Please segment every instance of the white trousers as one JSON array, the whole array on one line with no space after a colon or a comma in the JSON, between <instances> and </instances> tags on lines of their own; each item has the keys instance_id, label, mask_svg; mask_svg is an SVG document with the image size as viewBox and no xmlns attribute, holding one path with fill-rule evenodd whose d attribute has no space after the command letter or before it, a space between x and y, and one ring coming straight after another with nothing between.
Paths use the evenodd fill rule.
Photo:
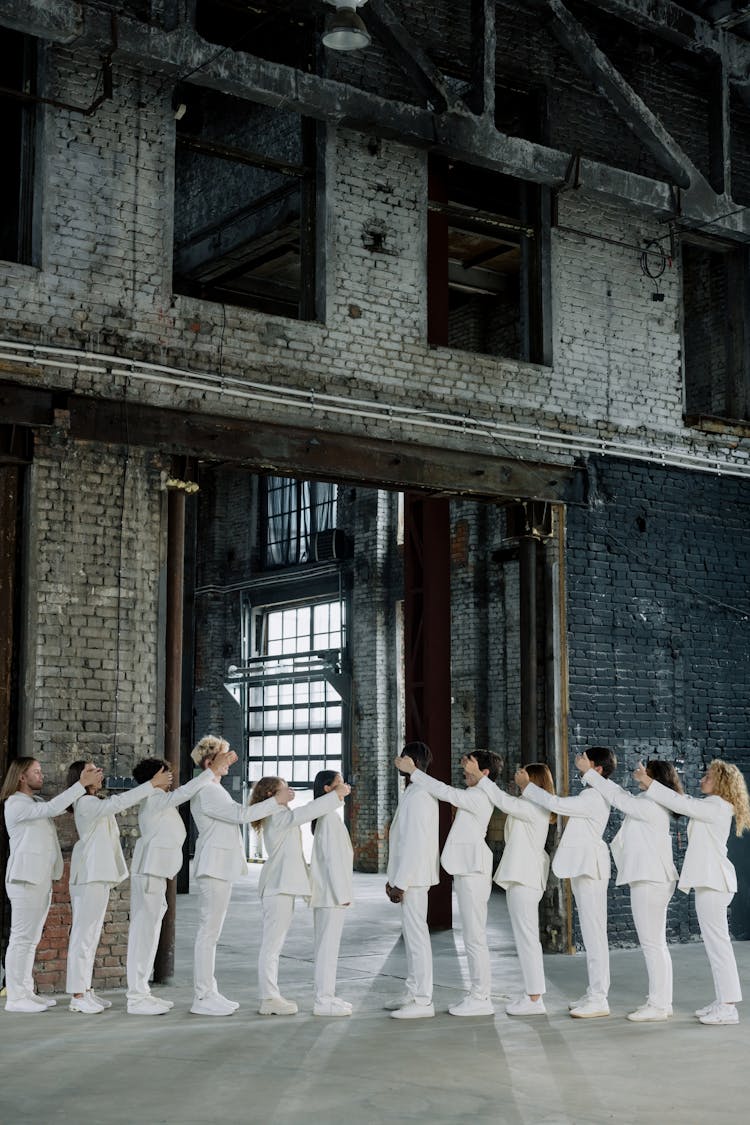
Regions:
<instances>
[{"instance_id":1,"label":"white trousers","mask_svg":"<svg viewBox=\"0 0 750 1125\"><path fill-rule=\"evenodd\" d=\"M262 914L263 928L258 960L258 976L259 996L261 1001L280 998L281 994L278 985L278 970L281 951L293 917L295 896L286 894L275 894L262 897Z\"/></svg>"},{"instance_id":2,"label":"white trousers","mask_svg":"<svg viewBox=\"0 0 750 1125\"><path fill-rule=\"evenodd\" d=\"M607 895L608 879L595 879L589 876L576 876L571 878L571 885L577 908L582 937L586 955L588 979L588 993L592 998L606 1000L610 986L609 953L607 930Z\"/></svg>"},{"instance_id":3,"label":"white trousers","mask_svg":"<svg viewBox=\"0 0 750 1125\"><path fill-rule=\"evenodd\" d=\"M672 963L666 940L667 909L675 888L675 881L661 882L638 881L630 884L631 910L636 931L646 964L648 980L648 1002L656 1008L667 1009L672 1006L673 983Z\"/></svg>"},{"instance_id":4,"label":"white trousers","mask_svg":"<svg viewBox=\"0 0 750 1125\"><path fill-rule=\"evenodd\" d=\"M5 969L7 997L11 1001L19 1001L34 993L33 969L36 951L41 937L51 901L51 883L38 884L26 883L7 883L6 889L11 905L11 927L5 961Z\"/></svg>"},{"instance_id":5,"label":"white trousers","mask_svg":"<svg viewBox=\"0 0 750 1125\"><path fill-rule=\"evenodd\" d=\"M316 907L313 912L314 922L315 963L314 972L315 1003L329 1001L335 997L338 956L345 916L346 906L339 905L331 907Z\"/></svg>"},{"instance_id":6,"label":"white trousers","mask_svg":"<svg viewBox=\"0 0 750 1125\"><path fill-rule=\"evenodd\" d=\"M70 994L82 994L91 989L95 956L99 943L112 885L102 881L70 885L72 913L72 923L69 940L66 981L66 991Z\"/></svg>"},{"instance_id":7,"label":"white trousers","mask_svg":"<svg viewBox=\"0 0 750 1125\"><path fill-rule=\"evenodd\" d=\"M432 1003L433 976L432 952L429 931L427 923L428 887L409 887L404 893L401 905L401 919L407 966L406 991L416 1003L426 1005Z\"/></svg>"},{"instance_id":8,"label":"white trousers","mask_svg":"<svg viewBox=\"0 0 750 1125\"><path fill-rule=\"evenodd\" d=\"M135 873L131 878L130 909L127 955L127 1000L138 1000L150 995L150 984L163 918L167 908L166 897L166 878Z\"/></svg>"},{"instance_id":9,"label":"white trousers","mask_svg":"<svg viewBox=\"0 0 750 1125\"><path fill-rule=\"evenodd\" d=\"M701 933L712 973L716 1000L722 1003L732 1004L742 1000L742 993L734 954L728 928L727 910L734 896L732 892L724 892L708 888L696 887L695 892L695 905Z\"/></svg>"},{"instance_id":10,"label":"white trousers","mask_svg":"<svg viewBox=\"0 0 750 1125\"><path fill-rule=\"evenodd\" d=\"M542 895L542 890L517 883L511 883L506 890L506 900L526 995L543 995L546 990L542 948L539 929L539 905Z\"/></svg>"},{"instance_id":11,"label":"white trousers","mask_svg":"<svg viewBox=\"0 0 750 1125\"><path fill-rule=\"evenodd\" d=\"M232 882L207 876L198 876L197 880L199 915L194 948L194 995L196 1000L201 1000L219 991L215 976L215 965L216 947L220 937L231 897Z\"/></svg>"},{"instance_id":12,"label":"white trousers","mask_svg":"<svg viewBox=\"0 0 750 1125\"><path fill-rule=\"evenodd\" d=\"M487 905L491 887L491 873L454 874L454 886L462 925L464 945L467 957L470 983L470 993L472 997L483 1000L489 1000L491 992L491 970L486 931L487 921Z\"/></svg>"}]
</instances>

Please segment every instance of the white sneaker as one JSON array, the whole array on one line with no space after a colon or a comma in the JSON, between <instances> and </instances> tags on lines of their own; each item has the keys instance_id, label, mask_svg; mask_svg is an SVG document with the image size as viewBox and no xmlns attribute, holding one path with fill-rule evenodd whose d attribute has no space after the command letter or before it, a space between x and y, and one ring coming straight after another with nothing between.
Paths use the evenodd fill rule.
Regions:
<instances>
[{"instance_id":1,"label":"white sneaker","mask_svg":"<svg viewBox=\"0 0 750 1125\"><path fill-rule=\"evenodd\" d=\"M150 998L156 1000L160 1003L167 1006L168 1009L174 1009L174 1002L170 1000L155 996L153 993L150 993Z\"/></svg>"},{"instance_id":2,"label":"white sneaker","mask_svg":"<svg viewBox=\"0 0 750 1125\"><path fill-rule=\"evenodd\" d=\"M587 1004L590 999L590 995L587 990L579 999L568 1002L568 1010L572 1010L576 1008L582 1007Z\"/></svg>"},{"instance_id":3,"label":"white sneaker","mask_svg":"<svg viewBox=\"0 0 750 1125\"><path fill-rule=\"evenodd\" d=\"M451 1006L448 1010L451 1015L462 1017L483 1016L494 1015L494 1008L490 999L481 999L468 995L460 1002L455 1005Z\"/></svg>"},{"instance_id":4,"label":"white sneaker","mask_svg":"<svg viewBox=\"0 0 750 1125\"><path fill-rule=\"evenodd\" d=\"M107 1009L112 1007L112 1002L96 994L93 989L89 989L86 994L90 997L103 1008Z\"/></svg>"},{"instance_id":5,"label":"white sneaker","mask_svg":"<svg viewBox=\"0 0 750 1125\"><path fill-rule=\"evenodd\" d=\"M570 1016L574 1018L596 1018L609 1016L610 1012L606 999L590 997L585 1002L574 1008L569 1011Z\"/></svg>"},{"instance_id":6,"label":"white sneaker","mask_svg":"<svg viewBox=\"0 0 750 1125\"><path fill-rule=\"evenodd\" d=\"M541 996L533 1001L526 993L525 995L511 1002L505 1006L505 1013L512 1016L523 1015L546 1014L546 1009Z\"/></svg>"},{"instance_id":7,"label":"white sneaker","mask_svg":"<svg viewBox=\"0 0 750 1125\"><path fill-rule=\"evenodd\" d=\"M260 1015L277 1015L281 1016L298 1014L298 1005L294 1002L281 997L262 1000L258 1010Z\"/></svg>"},{"instance_id":8,"label":"white sneaker","mask_svg":"<svg viewBox=\"0 0 750 1125\"><path fill-rule=\"evenodd\" d=\"M383 1006L385 1010L391 1011L398 1010L413 1002L413 997L409 993L405 993L394 999L387 1001Z\"/></svg>"},{"instance_id":9,"label":"white sneaker","mask_svg":"<svg viewBox=\"0 0 750 1125\"><path fill-rule=\"evenodd\" d=\"M47 1010L47 1006L38 1003L27 997L14 1001L6 999L5 1010L9 1012L32 1014L38 1014Z\"/></svg>"},{"instance_id":10,"label":"white sneaker","mask_svg":"<svg viewBox=\"0 0 750 1125\"><path fill-rule=\"evenodd\" d=\"M235 1011L239 1009L240 1005L239 1003L229 999L217 992L211 994L211 999L215 999L222 1003L230 1006Z\"/></svg>"},{"instance_id":11,"label":"white sneaker","mask_svg":"<svg viewBox=\"0 0 750 1125\"><path fill-rule=\"evenodd\" d=\"M650 1004L646 1004L627 1015L627 1019L633 1022L651 1022L664 1021L668 1019L671 1013L668 1009L662 1009Z\"/></svg>"},{"instance_id":12,"label":"white sneaker","mask_svg":"<svg viewBox=\"0 0 750 1125\"><path fill-rule=\"evenodd\" d=\"M154 1016L166 1014L170 1011L170 1006L154 997L150 996L146 996L135 1000L129 1000L127 1003L127 1013L135 1015Z\"/></svg>"},{"instance_id":13,"label":"white sneaker","mask_svg":"<svg viewBox=\"0 0 750 1125\"><path fill-rule=\"evenodd\" d=\"M711 1011L700 1017L700 1023L708 1025L737 1024L739 1021L739 1016L736 1008L734 1004L727 1004L717 1002L714 1006Z\"/></svg>"},{"instance_id":14,"label":"white sneaker","mask_svg":"<svg viewBox=\"0 0 750 1125\"><path fill-rule=\"evenodd\" d=\"M400 1008L391 1012L391 1018L402 1019L414 1019L434 1017L435 1012L433 1003L425 1004L420 1004L413 1000Z\"/></svg>"},{"instance_id":15,"label":"white sneaker","mask_svg":"<svg viewBox=\"0 0 750 1125\"><path fill-rule=\"evenodd\" d=\"M104 1009L103 1005L99 1004L88 992L80 997L72 997L69 1006L69 1011L84 1014L100 1014Z\"/></svg>"},{"instance_id":16,"label":"white sneaker","mask_svg":"<svg viewBox=\"0 0 750 1125\"><path fill-rule=\"evenodd\" d=\"M349 1003L334 997L334 998L327 1000L316 1001L313 1008L313 1016L336 1017L347 1017L352 1015L352 1007Z\"/></svg>"},{"instance_id":17,"label":"white sneaker","mask_svg":"<svg viewBox=\"0 0 750 1125\"><path fill-rule=\"evenodd\" d=\"M222 1001L219 997L213 996L208 996L201 999L195 999L190 1009L191 1014L219 1017L230 1016L234 1014L236 1010L235 1006L230 1006L227 1001Z\"/></svg>"},{"instance_id":18,"label":"white sneaker","mask_svg":"<svg viewBox=\"0 0 750 1125\"><path fill-rule=\"evenodd\" d=\"M36 1004L41 1006L44 1008L50 1008L56 1006L57 1002L55 998L49 995L43 995L35 993L32 993L30 997Z\"/></svg>"},{"instance_id":19,"label":"white sneaker","mask_svg":"<svg viewBox=\"0 0 750 1125\"><path fill-rule=\"evenodd\" d=\"M698 1019L709 1014L713 1010L717 1003L717 1001L715 1000L707 1005L695 1011L694 1014Z\"/></svg>"}]
</instances>

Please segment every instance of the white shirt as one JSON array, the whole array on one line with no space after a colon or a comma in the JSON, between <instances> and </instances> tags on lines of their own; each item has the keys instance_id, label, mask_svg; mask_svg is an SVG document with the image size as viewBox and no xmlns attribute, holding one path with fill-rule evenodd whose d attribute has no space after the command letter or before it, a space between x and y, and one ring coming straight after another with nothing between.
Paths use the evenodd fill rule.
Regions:
<instances>
[{"instance_id":1,"label":"white shirt","mask_svg":"<svg viewBox=\"0 0 750 1125\"><path fill-rule=\"evenodd\" d=\"M63 872L63 862L56 829L51 819L61 814L79 797L85 793L85 788L79 781L46 803L40 798L18 792L6 799L4 811L5 824L9 837L10 851L5 878L7 883L27 883L43 885L60 878Z\"/></svg>"},{"instance_id":2,"label":"white shirt","mask_svg":"<svg viewBox=\"0 0 750 1125\"><path fill-rule=\"evenodd\" d=\"M663 883L676 882L678 875L673 859L669 811L648 799L645 791L635 796L611 780L590 769L583 775L586 782L603 795L610 805L625 813L625 820L610 845L617 869L616 885L628 884L643 881Z\"/></svg>"},{"instance_id":3,"label":"white shirt","mask_svg":"<svg viewBox=\"0 0 750 1125\"><path fill-rule=\"evenodd\" d=\"M334 809L316 820L310 868L310 878L312 890L310 905L314 908L343 906L353 901L353 851L349 834L339 813Z\"/></svg>"},{"instance_id":4,"label":"white shirt","mask_svg":"<svg viewBox=\"0 0 750 1125\"><path fill-rule=\"evenodd\" d=\"M711 889L734 893L738 890L735 868L727 856L727 841L730 833L734 810L731 804L715 794L700 798L695 798L677 793L653 780L646 793L649 799L690 818L688 828L688 843L678 885L680 890L687 894L694 887Z\"/></svg>"},{"instance_id":5,"label":"white shirt","mask_svg":"<svg viewBox=\"0 0 750 1125\"><path fill-rule=\"evenodd\" d=\"M560 878L586 876L596 879L609 879L611 870L610 853L602 838L609 817L610 807L605 798L597 791L589 787L576 796L558 797L530 782L523 791L523 798L541 806L549 811L569 818L552 863L552 871Z\"/></svg>"},{"instance_id":6,"label":"white shirt","mask_svg":"<svg viewBox=\"0 0 750 1125\"><path fill-rule=\"evenodd\" d=\"M259 882L259 896L280 894L297 895L309 898L311 894L310 873L304 858L301 835L299 825L324 816L339 806L340 800L337 793L331 792L296 809L281 808L278 814L264 823L262 829L267 858L263 866ZM254 805L252 809L262 808L262 805ZM255 815L252 819L261 819Z\"/></svg>"},{"instance_id":7,"label":"white shirt","mask_svg":"<svg viewBox=\"0 0 750 1125\"><path fill-rule=\"evenodd\" d=\"M175 877L182 865L182 848L186 835L185 825L177 809L207 785L212 783L215 774L208 769L171 793L152 786L153 791L139 807L139 828L141 834L135 845L131 867L131 875L149 875L167 878Z\"/></svg>"},{"instance_id":8,"label":"white shirt","mask_svg":"<svg viewBox=\"0 0 750 1125\"><path fill-rule=\"evenodd\" d=\"M506 889L513 884L528 886L543 892L547 883L549 868L549 857L545 848L550 825L549 813L543 807L510 795L484 776L478 784L486 794L495 807L506 813L504 833L505 848L494 878L496 884Z\"/></svg>"},{"instance_id":9,"label":"white shirt","mask_svg":"<svg viewBox=\"0 0 750 1125\"><path fill-rule=\"evenodd\" d=\"M79 839L74 846L71 859L70 883L75 885L92 882L119 883L128 877L128 871L122 850L119 831L115 816L143 800L155 790L149 781L121 794L104 799L86 793L77 799L74 806L74 816Z\"/></svg>"},{"instance_id":10,"label":"white shirt","mask_svg":"<svg viewBox=\"0 0 750 1125\"><path fill-rule=\"evenodd\" d=\"M492 801L477 785L461 789L449 786L417 769L411 774L411 783L425 790L436 798L454 806L457 811L440 857L444 870L451 875L458 875L478 873L491 874L492 866L492 851L486 843L486 833L492 813Z\"/></svg>"},{"instance_id":11,"label":"white shirt","mask_svg":"<svg viewBox=\"0 0 750 1125\"><path fill-rule=\"evenodd\" d=\"M428 887L439 883L439 802L423 788L411 784L405 787L390 826L387 876L389 884L405 891L410 887Z\"/></svg>"},{"instance_id":12,"label":"white shirt","mask_svg":"<svg viewBox=\"0 0 750 1125\"><path fill-rule=\"evenodd\" d=\"M284 808L273 797L251 806L238 804L221 784L220 779L213 775L213 783L204 786L190 801L191 813L198 829L194 861L194 877L208 876L231 882L247 874L247 863L239 825L275 815Z\"/></svg>"}]
</instances>

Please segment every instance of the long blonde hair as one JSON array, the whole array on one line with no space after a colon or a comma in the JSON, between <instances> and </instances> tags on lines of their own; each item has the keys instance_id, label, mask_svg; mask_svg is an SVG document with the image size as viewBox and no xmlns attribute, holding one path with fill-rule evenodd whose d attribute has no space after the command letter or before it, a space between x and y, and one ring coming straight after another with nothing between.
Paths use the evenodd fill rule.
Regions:
<instances>
[{"instance_id":1,"label":"long blonde hair","mask_svg":"<svg viewBox=\"0 0 750 1125\"><path fill-rule=\"evenodd\" d=\"M38 760L33 757L20 757L13 760L8 767L7 771L0 790L0 802L4 801L18 791L21 779L27 769Z\"/></svg>"},{"instance_id":2,"label":"long blonde hair","mask_svg":"<svg viewBox=\"0 0 750 1125\"><path fill-rule=\"evenodd\" d=\"M737 767L720 759L713 759L709 765L708 770L713 776L713 792L733 806L736 830L736 835L741 836L746 830L750 829L750 800L746 783L743 775Z\"/></svg>"},{"instance_id":3,"label":"long blonde hair","mask_svg":"<svg viewBox=\"0 0 750 1125\"><path fill-rule=\"evenodd\" d=\"M268 776L258 780L253 787L249 801L250 806L261 802L273 797L283 783L283 778ZM251 822L253 829L257 832L259 836L262 834L262 826L266 818L262 818Z\"/></svg>"}]
</instances>

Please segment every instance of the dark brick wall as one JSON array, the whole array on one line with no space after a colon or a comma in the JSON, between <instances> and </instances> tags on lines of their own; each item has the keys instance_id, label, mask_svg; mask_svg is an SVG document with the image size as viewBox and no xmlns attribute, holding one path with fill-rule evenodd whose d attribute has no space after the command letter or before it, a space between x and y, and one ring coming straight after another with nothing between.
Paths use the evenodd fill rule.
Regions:
<instances>
[{"instance_id":1,"label":"dark brick wall","mask_svg":"<svg viewBox=\"0 0 750 1125\"><path fill-rule=\"evenodd\" d=\"M746 703L750 678L750 525L750 486L746 481L597 457L588 463L588 503L568 509L567 548L571 760L577 748L595 743L612 745L620 762L615 780L636 789L629 775L639 758L660 757L677 762L687 792L695 796L704 766L717 756L736 764L750 777L750 715ZM733 903L731 926L734 937L750 937L750 839L733 839L729 852L738 869L740 889ZM627 944L634 940L628 890L612 886L610 902L610 943ZM685 940L699 933L692 900L678 891L669 912L669 939ZM686 843L686 824L680 819L675 836L675 856L679 868ZM607 836L611 840L621 820L613 811Z\"/></svg>"}]
</instances>

